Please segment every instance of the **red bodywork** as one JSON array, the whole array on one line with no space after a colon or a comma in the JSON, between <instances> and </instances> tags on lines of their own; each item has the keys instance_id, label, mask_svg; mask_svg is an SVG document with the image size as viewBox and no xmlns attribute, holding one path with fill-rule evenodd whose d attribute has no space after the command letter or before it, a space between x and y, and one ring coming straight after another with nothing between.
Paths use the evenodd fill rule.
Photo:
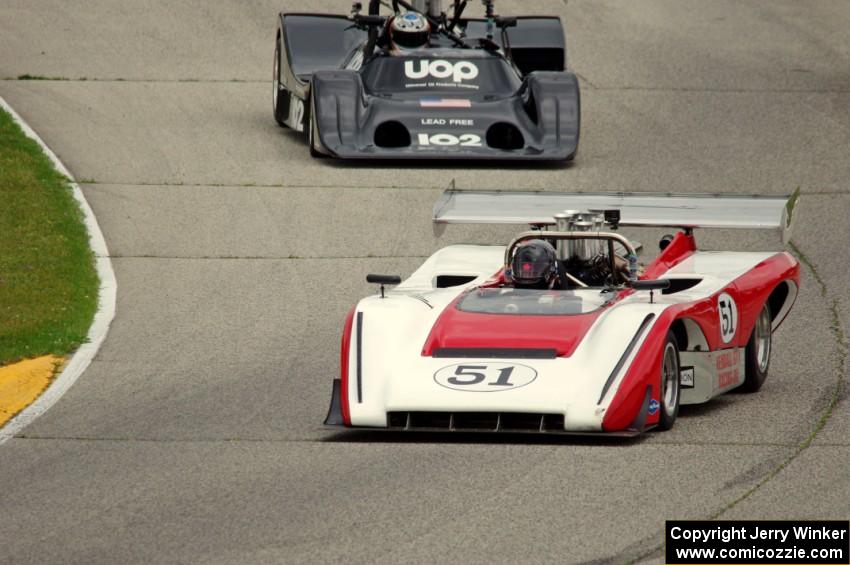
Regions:
<instances>
[{"instance_id":1,"label":"red bodywork","mask_svg":"<svg viewBox=\"0 0 850 565\"><path fill-rule=\"evenodd\" d=\"M558 316L533 316L529 315L517 316L466 312L455 307L464 295L460 296L446 308L434 325L426 341L422 351L423 356L432 356L435 349L444 348L491 348L520 349L535 348L556 350L558 356L570 357L600 314L602 309L589 313L566 318Z\"/></svg>"},{"instance_id":2,"label":"red bodywork","mask_svg":"<svg viewBox=\"0 0 850 565\"><path fill-rule=\"evenodd\" d=\"M639 418L649 388L651 399L658 401L663 348L672 324L679 319L690 319L699 326L711 351L720 349L746 346L759 312L777 286L784 281L792 281L799 287L799 264L789 253L778 253L759 264L714 295L698 301L668 307L654 322L608 408L602 426L605 432L628 430ZM465 312L456 308L459 296L439 317L422 348L422 356L431 356L436 348L530 348L555 349L558 356L570 357L605 308L587 314L565 317L557 316L510 316ZM654 261L646 267L641 279L658 279L697 251L693 234L680 232ZM738 332L730 343L723 343L720 333L717 296L722 291L732 296L739 308ZM353 308L346 318L342 341L341 371L342 411L345 424L351 425L348 397L348 357L354 314ZM503 283L503 271L498 271L484 286L498 286ZM661 411L647 416L644 427L657 425ZM628 288L606 308L634 292Z\"/></svg>"},{"instance_id":3,"label":"red bodywork","mask_svg":"<svg viewBox=\"0 0 850 565\"><path fill-rule=\"evenodd\" d=\"M340 402L343 421L346 426L351 426L350 413L350 408L348 395L349 365L349 354L354 315L356 310L356 306L351 309L347 315L341 340L340 369L341 378L340 395Z\"/></svg>"},{"instance_id":4,"label":"red bodywork","mask_svg":"<svg viewBox=\"0 0 850 565\"><path fill-rule=\"evenodd\" d=\"M623 380L603 419L603 430L609 432L627 429L637 416L645 399L647 387L651 387L651 398L659 401L660 381L663 347L673 322L678 319L690 319L700 327L711 351L727 348L746 346L760 311L776 287L784 281L791 280L799 287L799 264L789 253L779 253L762 262L722 290L732 296L739 308L739 323L736 335L730 343L724 345L720 333L717 294L696 302L672 306L664 311L651 329ZM644 278L658 278L695 252L693 237L680 233L662 254L646 269ZM648 416L646 426L658 424L660 413Z\"/></svg>"}]
</instances>

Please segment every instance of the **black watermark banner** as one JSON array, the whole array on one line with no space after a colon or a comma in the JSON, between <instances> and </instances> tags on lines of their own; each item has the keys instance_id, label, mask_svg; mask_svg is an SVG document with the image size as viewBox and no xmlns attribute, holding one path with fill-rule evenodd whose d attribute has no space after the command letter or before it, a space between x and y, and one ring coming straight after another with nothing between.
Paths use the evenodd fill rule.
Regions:
<instances>
[{"instance_id":1,"label":"black watermark banner","mask_svg":"<svg viewBox=\"0 0 850 565\"><path fill-rule=\"evenodd\" d=\"M672 565L732 564L739 565L801 564L810 565L850 565L850 522L846 521L667 521L665 531L665 563Z\"/></svg>"}]
</instances>

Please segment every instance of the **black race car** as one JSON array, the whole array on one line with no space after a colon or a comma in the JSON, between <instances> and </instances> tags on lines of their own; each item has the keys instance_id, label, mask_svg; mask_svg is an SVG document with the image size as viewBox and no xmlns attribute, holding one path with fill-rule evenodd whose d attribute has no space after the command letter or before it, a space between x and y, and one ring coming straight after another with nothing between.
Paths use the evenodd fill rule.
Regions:
<instances>
[{"instance_id":1,"label":"black race car","mask_svg":"<svg viewBox=\"0 0 850 565\"><path fill-rule=\"evenodd\" d=\"M392 15L380 15L381 0L370 0L366 14L356 1L350 16L281 12L277 31L274 67L274 117L279 124L307 134L311 155L358 159L462 159L573 160L578 147L580 124L579 86L576 75L566 70L566 48L563 28L559 17L496 17L492 0L485 0L485 18L464 18L467 0L454 0L450 15L442 11L441 0L391 0Z\"/></svg>"}]
</instances>

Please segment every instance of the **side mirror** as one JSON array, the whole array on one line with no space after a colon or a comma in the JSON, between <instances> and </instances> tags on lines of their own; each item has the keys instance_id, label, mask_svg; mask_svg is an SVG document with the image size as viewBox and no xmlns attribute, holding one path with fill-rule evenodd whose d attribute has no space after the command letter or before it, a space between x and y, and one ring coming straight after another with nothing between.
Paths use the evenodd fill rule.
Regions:
<instances>
[{"instance_id":1,"label":"side mirror","mask_svg":"<svg viewBox=\"0 0 850 565\"><path fill-rule=\"evenodd\" d=\"M402 280L400 276L387 275L371 274L367 274L367 282L373 284L392 285L396 285L401 284Z\"/></svg>"},{"instance_id":2,"label":"side mirror","mask_svg":"<svg viewBox=\"0 0 850 565\"><path fill-rule=\"evenodd\" d=\"M373 284L380 284L381 298L385 298L385 285L399 285L402 281L401 276L372 274L368 274L366 278L367 282Z\"/></svg>"},{"instance_id":3,"label":"side mirror","mask_svg":"<svg viewBox=\"0 0 850 565\"><path fill-rule=\"evenodd\" d=\"M631 287L635 290L639 291L644 290L650 290L650 303L654 303L654 290L663 290L669 288L671 283L669 279L658 279L656 280L639 280L631 283Z\"/></svg>"}]
</instances>

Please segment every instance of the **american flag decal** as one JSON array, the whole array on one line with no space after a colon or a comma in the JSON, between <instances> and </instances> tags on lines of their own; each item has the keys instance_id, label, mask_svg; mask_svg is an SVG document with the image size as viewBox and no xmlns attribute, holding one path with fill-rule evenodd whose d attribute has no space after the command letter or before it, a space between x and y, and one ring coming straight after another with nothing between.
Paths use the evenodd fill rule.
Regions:
<instances>
[{"instance_id":1,"label":"american flag decal","mask_svg":"<svg viewBox=\"0 0 850 565\"><path fill-rule=\"evenodd\" d=\"M420 107L425 108L471 108L472 104L470 100L466 99L427 98L422 98L420 101Z\"/></svg>"}]
</instances>

